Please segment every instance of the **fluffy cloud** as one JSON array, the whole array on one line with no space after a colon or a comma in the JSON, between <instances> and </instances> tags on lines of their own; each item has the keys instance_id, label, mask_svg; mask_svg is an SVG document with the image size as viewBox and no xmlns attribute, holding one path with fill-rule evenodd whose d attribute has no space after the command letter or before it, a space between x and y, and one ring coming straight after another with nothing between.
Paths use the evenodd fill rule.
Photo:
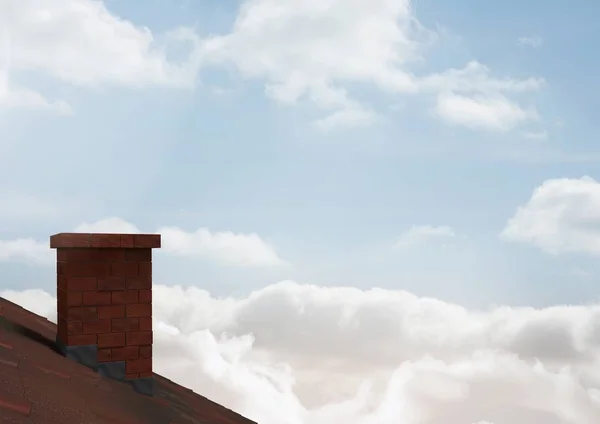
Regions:
<instances>
[{"instance_id":1,"label":"fluffy cloud","mask_svg":"<svg viewBox=\"0 0 600 424\"><path fill-rule=\"evenodd\" d=\"M277 101L288 104L307 99L332 115L324 119L328 128L335 125L358 125L372 122L373 111L365 104L355 99L346 89L353 83L365 84L392 94L427 93L431 94L450 93L438 100L438 109L442 110L444 119L473 128L504 129L531 118L532 114L508 100L499 105L497 100L503 93L539 89L542 81L538 79L513 80L493 78L485 66L475 61L465 67L422 76L415 75L410 68L421 56L423 47L435 40L438 35L424 28L417 20L409 0L354 1L351 8L345 0L296 0L283 3L276 0L245 0L240 7L231 32L203 40L203 57L207 64L233 64L247 78L266 78L266 93ZM465 111L464 104L448 103L448 95L468 95L471 100L470 107ZM468 114L462 119L459 114Z\"/></svg>"},{"instance_id":2,"label":"fluffy cloud","mask_svg":"<svg viewBox=\"0 0 600 424\"><path fill-rule=\"evenodd\" d=\"M451 93L440 94L438 98L435 111L444 121L476 129L484 129L498 131L506 131L511 130L524 121L533 120L538 118L536 110L524 110L517 104L508 100L505 96L500 96L495 98L478 95L473 97L468 97Z\"/></svg>"},{"instance_id":3,"label":"fluffy cloud","mask_svg":"<svg viewBox=\"0 0 600 424\"><path fill-rule=\"evenodd\" d=\"M32 238L19 238L21 239L9 240L6 241L0 240L0 261L16 261L31 262L39 264L52 264L54 260L53 252L50 248L48 243L41 243Z\"/></svg>"},{"instance_id":4,"label":"fluffy cloud","mask_svg":"<svg viewBox=\"0 0 600 424\"><path fill-rule=\"evenodd\" d=\"M278 266L287 264L277 254L274 248L263 240L256 234L245 234L229 232L212 232L206 228L201 228L193 232L186 232L176 227L164 227L156 231L164 237L162 247L165 251L175 254L190 256L198 255L208 257L226 265L243 266Z\"/></svg>"},{"instance_id":5,"label":"fluffy cloud","mask_svg":"<svg viewBox=\"0 0 600 424\"><path fill-rule=\"evenodd\" d=\"M533 424L593 424L600 421L600 348L600 305L559 306L542 309L502 307L485 311L470 311L457 305L415 296L408 292L377 289L365 291L346 287L328 288L284 282L254 292L243 298L218 299L197 288L154 286L155 367L158 372L264 424L325 424L333 422L356 424L407 424ZM54 319L54 298L38 291L0 293L5 297Z\"/></svg>"},{"instance_id":6,"label":"fluffy cloud","mask_svg":"<svg viewBox=\"0 0 600 424\"><path fill-rule=\"evenodd\" d=\"M401 235L393 247L402 249L414 246L442 240L447 240L456 237L456 235L452 228L445 226L438 226L423 225L419 226L413 226Z\"/></svg>"},{"instance_id":7,"label":"fluffy cloud","mask_svg":"<svg viewBox=\"0 0 600 424\"><path fill-rule=\"evenodd\" d=\"M193 232L187 232L176 227L162 227L155 232L162 235L162 251L175 255L203 257L225 265L251 267L267 267L287 265L278 255L275 248L254 233L248 234L228 232L212 232L206 228L201 228ZM28 262L51 264L54 259L54 253L49 247L48 242L43 242L32 239L18 239L14 240L0 241L0 260L16 260ZM75 228L73 232L86 233L142 233L136 226L120 218L110 217L91 223L82 223Z\"/></svg>"},{"instance_id":8,"label":"fluffy cloud","mask_svg":"<svg viewBox=\"0 0 600 424\"><path fill-rule=\"evenodd\" d=\"M50 109L63 113L70 112L69 106L62 100L46 100L44 96L29 89L11 84L9 77L12 72L38 72L64 82L80 86L94 86L100 84L113 84L138 87L153 84L181 87L191 86L194 82L198 67L198 58L192 54L178 64L167 59L166 52L172 43L189 42L189 37L184 29L178 29L166 35L164 42L158 42L149 29L138 26L109 12L103 2L90 0L3 0L0 21L0 106L15 106Z\"/></svg>"},{"instance_id":9,"label":"fluffy cloud","mask_svg":"<svg viewBox=\"0 0 600 424\"><path fill-rule=\"evenodd\" d=\"M316 127L326 129L342 126L368 125L376 120L378 112L348 91L351 86L360 84L392 94L401 95L422 93L438 99L436 109L443 120L475 129L482 128L504 130L533 118L535 114L504 96L517 88L521 91L539 89L541 79L514 80L494 78L483 65L475 61L460 69L453 69L421 76L414 74L410 67L422 58L423 48L435 41L438 35L420 25L409 0L355 0L350 8L345 0L297 0L282 2L275 0L245 0L240 4L231 32L203 38L189 28L178 28L158 38L148 29L113 15L100 0L5 0L4 13L0 20L0 99L0 105L53 109L65 114L70 112L69 106L62 100L50 100L26 87L19 87L10 83L10 75L21 71L42 73L62 82L82 86L109 84L139 87L154 84L181 87L191 87L201 67L233 65L242 76L265 81L266 93L278 102L290 105L306 99L324 111L325 116L314 122ZM166 57L173 45L188 52L187 57L177 64Z\"/></svg>"},{"instance_id":10,"label":"fluffy cloud","mask_svg":"<svg viewBox=\"0 0 600 424\"><path fill-rule=\"evenodd\" d=\"M82 223L75 227L74 232L83 233L141 233L141 231L134 225L118 217L109 217L90 223Z\"/></svg>"},{"instance_id":11,"label":"fluffy cloud","mask_svg":"<svg viewBox=\"0 0 600 424\"><path fill-rule=\"evenodd\" d=\"M52 111L62 115L68 115L73 112L69 104L63 100L49 100L40 94L32 90L25 88L14 87L11 85L8 72L0 68L0 108L21 108L43 110Z\"/></svg>"},{"instance_id":12,"label":"fluffy cloud","mask_svg":"<svg viewBox=\"0 0 600 424\"><path fill-rule=\"evenodd\" d=\"M596 255L600 255L600 184L588 176L577 179L552 179L544 182L536 188L528 202L518 208L515 214L508 222L500 236L505 240L532 244L545 251L552 254L558 254L572 252L582 252Z\"/></svg>"}]
</instances>

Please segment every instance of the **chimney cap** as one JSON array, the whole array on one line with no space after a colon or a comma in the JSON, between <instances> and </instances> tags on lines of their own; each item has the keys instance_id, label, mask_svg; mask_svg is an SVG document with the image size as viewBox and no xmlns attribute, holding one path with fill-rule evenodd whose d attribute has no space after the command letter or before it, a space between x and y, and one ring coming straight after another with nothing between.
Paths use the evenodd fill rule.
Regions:
<instances>
[{"instance_id":1,"label":"chimney cap","mask_svg":"<svg viewBox=\"0 0 600 424\"><path fill-rule=\"evenodd\" d=\"M145 248L161 248L161 234L136 234L82 233L59 233L50 236L50 248Z\"/></svg>"}]
</instances>

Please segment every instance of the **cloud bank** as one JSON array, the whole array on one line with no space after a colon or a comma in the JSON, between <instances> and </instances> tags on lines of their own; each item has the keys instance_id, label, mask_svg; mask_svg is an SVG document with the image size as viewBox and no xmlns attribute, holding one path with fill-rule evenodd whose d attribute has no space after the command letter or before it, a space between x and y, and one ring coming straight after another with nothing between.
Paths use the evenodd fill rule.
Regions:
<instances>
[{"instance_id":1,"label":"cloud bank","mask_svg":"<svg viewBox=\"0 0 600 424\"><path fill-rule=\"evenodd\" d=\"M500 307L484 311L471 311L460 306L433 299L417 297L408 292L377 289L365 291L348 287L326 288L289 282L269 286L241 298L215 298L201 288L154 285L155 370L263 424L328 424L335 422L354 424L588 424L600 423L600 305L551 307L542 309ZM41 290L4 292L0 294L50 318L55 319L55 298Z\"/></svg>"},{"instance_id":2,"label":"cloud bank","mask_svg":"<svg viewBox=\"0 0 600 424\"><path fill-rule=\"evenodd\" d=\"M507 96L517 92L535 91L544 84L540 78L516 79L494 77L487 67L475 60L458 69L451 69L419 75L412 71L413 65L422 60L426 49L441 36L437 33L424 27L419 21L409 0L354 1L351 8L345 0L294 0L283 3L276 0L245 0L240 6L234 25L229 33L201 40L203 61L210 65L234 65L244 77L266 79L266 94L282 104L293 104L304 100L312 103L329 115L315 122L318 127L349 126L365 125L373 122L378 114L368 104L355 98L348 88L353 83L364 84L389 94L404 95L420 94L432 97L436 113L443 121L473 129L506 131L538 117L535 109L521 106Z\"/></svg>"},{"instance_id":3,"label":"cloud bank","mask_svg":"<svg viewBox=\"0 0 600 424\"><path fill-rule=\"evenodd\" d=\"M545 82L540 78L497 78L477 59L453 69L432 70L417 75L414 64L422 64L427 48L443 36L420 24L410 0L355 0L349 8L347 0L245 0L240 2L231 29L220 34L204 36L187 27L176 27L162 34L115 15L101 1L83 0L4 0L5 5L0 24L0 107L21 107L51 110L64 114L72 112L69 104L63 99L49 99L42 93L15 84L11 77L21 72L35 72L61 83L79 87L116 86L137 88L151 86L193 88L200 73L207 69L235 69L241 77L264 83L266 95L281 104L290 105L305 101L319 109L323 116L313 121L316 128L352 127L368 125L376 121L380 112L351 90L358 84L369 88L373 94L426 96L436 114L442 121L474 129L506 131L538 118L535 109L523 105L512 95L538 90ZM172 51L184 51L184 57L176 62L169 58ZM522 42L530 44L537 40L524 38Z\"/></svg>"},{"instance_id":4,"label":"cloud bank","mask_svg":"<svg viewBox=\"0 0 600 424\"><path fill-rule=\"evenodd\" d=\"M161 250L169 254L181 256L205 258L227 266L252 267L272 267L289 265L286 261L280 258L273 246L254 233L247 234L228 231L218 232L212 232L206 228L200 228L194 231L188 232L177 227L161 227L152 233L161 234L162 246ZM0 261L14 261L31 262L39 264L52 264L55 260L55 253L50 248L48 242L37 241L31 238L0 241ZM82 223L74 228L74 232L83 233L144 233L137 226L117 217L109 217L90 223Z\"/></svg>"}]
</instances>

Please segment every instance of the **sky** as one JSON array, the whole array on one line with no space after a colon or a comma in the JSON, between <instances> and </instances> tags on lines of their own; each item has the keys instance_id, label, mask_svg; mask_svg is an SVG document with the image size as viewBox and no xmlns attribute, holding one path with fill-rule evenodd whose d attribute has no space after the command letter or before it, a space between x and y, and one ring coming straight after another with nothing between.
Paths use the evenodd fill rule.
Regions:
<instances>
[{"instance_id":1,"label":"sky","mask_svg":"<svg viewBox=\"0 0 600 424\"><path fill-rule=\"evenodd\" d=\"M49 249L49 235L61 232L137 232L162 234L163 247L154 252L155 370L264 424L321 424L335 421L360 424L584 424L600 421L600 285L600 188L596 82L598 59L592 52L600 38L598 2L580 1L575 9L560 2L481 2L473 0L137 0L0 0L0 294L55 320L55 252ZM186 360L174 366L169 358L184 352Z\"/></svg>"}]
</instances>

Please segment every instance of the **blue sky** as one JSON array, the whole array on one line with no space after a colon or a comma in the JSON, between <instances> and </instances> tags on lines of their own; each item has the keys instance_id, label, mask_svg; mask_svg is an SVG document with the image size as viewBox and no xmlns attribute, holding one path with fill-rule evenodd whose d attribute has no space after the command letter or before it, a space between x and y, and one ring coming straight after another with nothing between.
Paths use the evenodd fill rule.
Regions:
<instances>
[{"instance_id":1,"label":"blue sky","mask_svg":"<svg viewBox=\"0 0 600 424\"><path fill-rule=\"evenodd\" d=\"M60 232L159 232L164 245L153 254L153 364L155 371L263 424L389 424L401 421L407 424L586 424L600 422L600 288L600 196L597 77L600 3L433 0L136 0L0 0L0 295L55 321L55 253L49 249L49 235Z\"/></svg>"},{"instance_id":2,"label":"blue sky","mask_svg":"<svg viewBox=\"0 0 600 424\"><path fill-rule=\"evenodd\" d=\"M73 230L77 225L117 217L148 233L170 225L189 233L205 227L212 235L230 232L241 237L222 249L208 242L183 254L175 248L156 252L156 283L195 285L218 295L243 294L284 279L327 286L401 289L475 307L502 304L537 306L595 301L600 290L595 286L598 227L590 228L589 240L575 234L581 219L600 221L598 187L593 179L578 196L572 192L582 176L597 177L595 58L591 53L600 31L593 22L600 6L587 1L568 11L559 3L538 2L415 1L408 10L404 1L355 2L356 11L345 2L303 2L109 1L91 6L89 1L55 0L45 13L34 14L35 1L15 2L6 18L9 30L0 35L5 90L0 92L0 193L4 199L0 214L2 288L53 288L52 266L38 262L9 243L28 237L46 244L50 234ZM249 234L256 234L286 265L233 266L222 260ZM519 207L529 205L536 219L523 219L510 241L499 236ZM418 241L400 249L393 246L415 225ZM529 202L535 189L550 181L538 206ZM577 214L579 198L590 216ZM564 190L555 189L555 179L566 179ZM22 90L39 95L34 102ZM565 218L560 210L575 211Z\"/></svg>"}]
</instances>

